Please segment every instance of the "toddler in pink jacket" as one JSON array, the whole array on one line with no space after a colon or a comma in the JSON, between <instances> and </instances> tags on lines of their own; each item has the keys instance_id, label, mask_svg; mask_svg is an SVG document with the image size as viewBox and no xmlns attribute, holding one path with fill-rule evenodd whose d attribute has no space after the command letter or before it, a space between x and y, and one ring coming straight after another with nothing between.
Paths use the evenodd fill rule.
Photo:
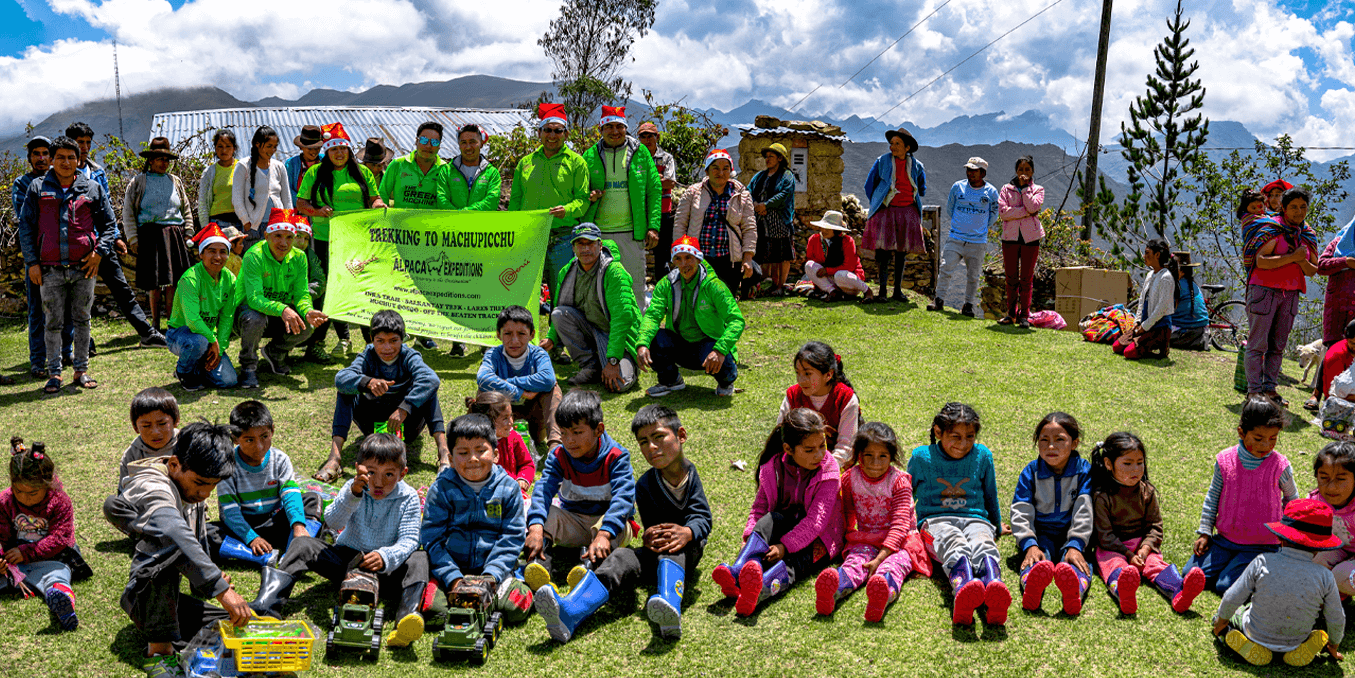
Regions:
<instances>
[{"instance_id":1,"label":"toddler in pink jacket","mask_svg":"<svg viewBox=\"0 0 1355 678\"><path fill-rule=\"evenodd\" d=\"M711 575L726 597L737 597L735 612L741 616L751 615L760 603L783 592L797 580L805 578L837 556L842 547L843 521L839 493L841 481L837 461L827 453L824 419L816 412L805 407L790 410L768 438L759 461L756 496L744 531L745 544L734 562L720 564Z\"/></svg>"}]
</instances>

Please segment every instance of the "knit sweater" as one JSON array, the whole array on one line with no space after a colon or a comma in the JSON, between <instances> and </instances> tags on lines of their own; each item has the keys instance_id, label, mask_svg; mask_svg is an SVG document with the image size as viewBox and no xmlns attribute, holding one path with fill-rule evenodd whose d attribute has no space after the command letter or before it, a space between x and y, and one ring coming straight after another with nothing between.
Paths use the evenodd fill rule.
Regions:
<instances>
[{"instance_id":1,"label":"knit sweater","mask_svg":"<svg viewBox=\"0 0 1355 678\"><path fill-rule=\"evenodd\" d=\"M977 188L971 185L968 180L961 180L953 184L950 190L945 211L950 220L949 237L953 240L966 243L986 243L989 229L998 219L998 191L988 182Z\"/></svg>"},{"instance_id":2,"label":"knit sweater","mask_svg":"<svg viewBox=\"0 0 1355 678\"><path fill-rule=\"evenodd\" d=\"M917 531L915 514L912 503L912 477L901 469L891 466L885 475L877 479L868 478L859 465L847 471L842 483L842 500L845 518L845 541L848 546L863 544L886 548L896 552L902 549L908 536Z\"/></svg>"},{"instance_id":3,"label":"knit sweater","mask_svg":"<svg viewBox=\"0 0 1355 678\"><path fill-rule=\"evenodd\" d=\"M295 479L295 474L289 458L282 450L272 448L266 452L263 459L256 467L245 460L237 446L234 451L236 472L233 476L219 483L217 489L221 519L236 537L247 545L260 536L251 528L251 522L260 522L259 518L271 515L281 507L285 511L289 524L305 524L306 520L301 490Z\"/></svg>"},{"instance_id":4,"label":"knit sweater","mask_svg":"<svg viewBox=\"0 0 1355 678\"><path fill-rule=\"evenodd\" d=\"M348 480L324 513L326 527L341 531L335 543L362 552L376 551L382 556L385 566L383 573L389 574L401 566L420 546L420 501L417 491L403 480L397 483L394 491L380 499L373 498L368 488L358 497L352 491L353 480Z\"/></svg>"},{"instance_id":5,"label":"knit sweater","mask_svg":"<svg viewBox=\"0 0 1355 678\"><path fill-rule=\"evenodd\" d=\"M168 324L171 329L186 326L194 333L204 337L211 343L216 343L223 354L227 349L238 305L242 302L243 291L234 274L223 268L217 279L213 279L202 263L198 261L179 279Z\"/></svg>"},{"instance_id":6,"label":"knit sweater","mask_svg":"<svg viewBox=\"0 0 1355 678\"><path fill-rule=\"evenodd\" d=\"M676 499L664 481L661 472L652 468L641 476L636 486L636 506L641 523L647 528L662 524L674 524L684 526L691 530L693 543L704 546L712 528L713 516L702 482L694 464L684 458L683 463L687 473L683 499Z\"/></svg>"},{"instance_id":7,"label":"knit sweater","mask_svg":"<svg viewBox=\"0 0 1355 678\"><path fill-rule=\"evenodd\" d=\"M1123 543L1135 539L1142 539L1139 547L1148 546L1155 551L1159 549L1163 535L1163 525L1155 487L1146 481L1141 481L1133 486L1114 485L1114 492L1096 491L1093 496L1095 534L1098 548L1123 554L1127 557L1134 555Z\"/></svg>"},{"instance_id":8,"label":"knit sweater","mask_svg":"<svg viewBox=\"0 0 1355 678\"><path fill-rule=\"evenodd\" d=\"M1018 479L1012 505L1011 529L1018 542L1018 553L1037 545L1037 535L1043 535L1061 545L1060 552L1070 549L1086 551L1093 532L1093 505L1090 485L1091 465L1074 450L1070 455L1062 472L1057 473L1041 458L1034 459L1024 468Z\"/></svg>"},{"instance_id":9,"label":"knit sweater","mask_svg":"<svg viewBox=\"0 0 1355 678\"><path fill-rule=\"evenodd\" d=\"M499 456L499 464L512 479L525 481L531 484L535 482L536 474L536 465L532 455L521 435L515 430L511 430L508 436L499 438L497 442L497 449Z\"/></svg>"},{"instance_id":10,"label":"knit sweater","mask_svg":"<svg viewBox=\"0 0 1355 678\"><path fill-rule=\"evenodd\" d=\"M477 386L480 391L500 391L508 394L515 401L521 401L525 392L548 393L556 387L556 377L548 352L536 344L527 346L526 361L522 368L514 368L506 356L502 345L492 347L486 350L476 377Z\"/></svg>"},{"instance_id":11,"label":"knit sweater","mask_svg":"<svg viewBox=\"0 0 1355 678\"><path fill-rule=\"evenodd\" d=\"M1259 554L1223 596L1213 621L1230 620L1243 604L1250 601L1251 605L1241 613L1240 628L1248 639L1277 652L1287 652L1295 649L1310 635L1320 615L1325 617L1329 643L1339 647L1344 637L1346 621L1337 584L1331 571L1312 561L1312 553L1283 545L1277 552Z\"/></svg>"},{"instance_id":12,"label":"knit sweater","mask_svg":"<svg viewBox=\"0 0 1355 678\"><path fill-rule=\"evenodd\" d=\"M561 446L556 446L545 458L540 478L536 483L527 520L528 527L545 523L549 509L556 501L561 509L576 514L602 517L600 528L614 536L622 535L634 512L635 484L629 452L604 432L599 438L596 452L588 458L575 459Z\"/></svg>"},{"instance_id":13,"label":"knit sweater","mask_svg":"<svg viewBox=\"0 0 1355 678\"><path fill-rule=\"evenodd\" d=\"M200 176L198 186L197 219L199 224L204 225L211 223L213 214L212 206L217 197L213 193L218 171L229 176L229 182L226 184L227 188L233 189L234 174L234 169L239 163L239 159L232 159L229 167L222 167L215 159L207 165ZM233 201L233 195L227 195L226 199L232 213L234 208Z\"/></svg>"},{"instance_id":14,"label":"knit sweater","mask_svg":"<svg viewBox=\"0 0 1355 678\"><path fill-rule=\"evenodd\" d=\"M976 442L970 452L960 459L953 459L942 450L938 443L914 448L907 469L911 476L919 526L928 518L934 516L952 516L985 519L997 529L1002 523L991 450Z\"/></svg>"},{"instance_id":15,"label":"knit sweater","mask_svg":"<svg viewBox=\"0 0 1355 678\"><path fill-rule=\"evenodd\" d=\"M512 574L525 542L525 526L520 489L515 481L500 467L494 466L485 484L473 489L454 469L444 469L427 492L427 514L419 531L420 540L428 554L432 576L446 589L466 574L482 574L492 576L500 582Z\"/></svg>"},{"instance_id":16,"label":"knit sweater","mask_svg":"<svg viewBox=\"0 0 1355 678\"><path fill-rule=\"evenodd\" d=\"M792 508L800 508L806 516L780 540L789 552L796 553L810 547L817 541L824 547L830 559L836 557L842 548L844 528L840 494L841 481L839 465L831 455L825 455L819 467L812 471L799 467L787 455L781 454L764 463L758 470L758 488L742 535L746 541L759 519L770 512Z\"/></svg>"},{"instance_id":17,"label":"knit sweater","mask_svg":"<svg viewBox=\"0 0 1355 678\"><path fill-rule=\"evenodd\" d=\"M832 430L827 431L827 442L840 467L850 461L853 456L853 445L860 417L860 401L853 389L840 382L835 382L830 392L821 396L804 395L798 384L789 387L781 405L778 417L778 425L782 422L791 409L806 408L812 409L824 417L826 425Z\"/></svg>"},{"instance_id":18,"label":"knit sweater","mask_svg":"<svg viewBox=\"0 0 1355 678\"><path fill-rule=\"evenodd\" d=\"M1136 318L1138 324L1144 331L1156 329L1158 325L1168 323L1175 310L1176 283L1168 269L1162 268L1145 275L1138 312Z\"/></svg>"},{"instance_id":19,"label":"knit sweater","mask_svg":"<svg viewBox=\"0 0 1355 678\"><path fill-rule=\"evenodd\" d=\"M45 498L34 506L24 506L15 499L11 487L0 491L0 546L5 552L16 547L23 556L25 563L54 559L64 549L75 546L74 533L73 506L70 498L60 487L57 482L54 487L49 488Z\"/></svg>"},{"instance_id":20,"label":"knit sweater","mask_svg":"<svg viewBox=\"0 0 1355 678\"><path fill-rule=\"evenodd\" d=\"M159 449L153 449L143 441L139 435L135 437L123 453L119 467L119 482L129 474L129 465L134 462L153 457L166 457L173 454L177 441L178 430L176 427L171 438Z\"/></svg>"},{"instance_id":21,"label":"knit sweater","mask_svg":"<svg viewBox=\"0 0 1355 678\"><path fill-rule=\"evenodd\" d=\"M1274 538L1264 527L1264 523L1280 520L1283 507L1298 496L1290 462L1276 450L1265 457L1258 457L1248 452L1244 455L1245 448L1240 441L1237 446L1223 450L1217 457L1211 482L1203 503L1198 534L1211 535L1220 519L1220 512L1228 511L1227 522L1234 525L1247 524L1245 531L1260 539L1255 541L1251 540L1237 541L1238 534L1219 534L1237 543L1257 543L1272 544L1277 543ZM1226 460L1223 455L1232 455L1243 471L1256 471L1273 456L1278 457L1271 462L1279 466L1274 474L1280 501L1276 505L1275 510L1257 509L1261 501L1260 497L1254 496L1252 501L1230 505L1224 501L1225 491L1225 473L1221 463ZM1237 513L1243 511L1253 514L1244 517Z\"/></svg>"},{"instance_id":22,"label":"knit sweater","mask_svg":"<svg viewBox=\"0 0 1355 678\"><path fill-rule=\"evenodd\" d=\"M289 306L303 317L313 309L308 286L308 263L305 253L291 248L280 262L274 255L267 242L260 242L249 249L244 256L238 282L242 289L242 301L255 311L270 316L281 316Z\"/></svg>"},{"instance_id":23,"label":"knit sweater","mask_svg":"<svg viewBox=\"0 0 1355 678\"><path fill-rule=\"evenodd\" d=\"M402 344L398 355L394 362L388 365L378 355L370 343L349 366L335 374L335 386L340 394L351 394L369 393L369 384L374 378L396 382L387 392L387 397L404 397L398 407L408 414L421 407L438 394L441 382L435 371L425 363L420 353L407 345Z\"/></svg>"}]
</instances>

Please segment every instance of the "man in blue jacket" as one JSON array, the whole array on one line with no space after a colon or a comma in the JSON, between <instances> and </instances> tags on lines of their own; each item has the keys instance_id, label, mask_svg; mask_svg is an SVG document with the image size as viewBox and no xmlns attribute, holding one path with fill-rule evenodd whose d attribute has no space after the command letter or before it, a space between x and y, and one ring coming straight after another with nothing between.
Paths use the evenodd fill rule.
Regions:
<instances>
[{"instance_id":1,"label":"man in blue jacket","mask_svg":"<svg viewBox=\"0 0 1355 678\"><path fill-rule=\"evenodd\" d=\"M937 312L944 308L943 296L951 287L962 265L966 268L965 296L961 314L971 317L976 317L975 307L990 228L998 219L998 191L985 180L988 163L980 157L971 157L965 165L966 179L953 184L948 197L946 211L951 222L948 239L943 249L935 301L926 308Z\"/></svg>"}]
</instances>

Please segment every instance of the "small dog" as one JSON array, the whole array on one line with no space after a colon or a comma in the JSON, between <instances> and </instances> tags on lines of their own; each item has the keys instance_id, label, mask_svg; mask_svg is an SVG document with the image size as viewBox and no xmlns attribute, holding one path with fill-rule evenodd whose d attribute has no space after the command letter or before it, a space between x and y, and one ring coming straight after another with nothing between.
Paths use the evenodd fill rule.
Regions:
<instances>
[{"instance_id":1,"label":"small dog","mask_svg":"<svg viewBox=\"0 0 1355 678\"><path fill-rule=\"evenodd\" d=\"M1306 385L1309 379L1309 374L1321 363L1325 355L1322 339L1319 339L1311 343L1303 345L1299 348L1299 366L1304 369L1302 380Z\"/></svg>"}]
</instances>

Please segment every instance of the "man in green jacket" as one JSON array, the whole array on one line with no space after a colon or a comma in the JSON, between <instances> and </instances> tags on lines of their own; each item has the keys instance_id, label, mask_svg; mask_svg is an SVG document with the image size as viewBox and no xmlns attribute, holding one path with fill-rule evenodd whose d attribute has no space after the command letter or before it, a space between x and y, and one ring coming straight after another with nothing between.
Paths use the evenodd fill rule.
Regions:
<instances>
[{"instance_id":1,"label":"man in green jacket","mask_svg":"<svg viewBox=\"0 0 1355 678\"><path fill-rule=\"evenodd\" d=\"M632 288L632 277L616 258L615 243L603 240L598 227L591 223L581 223L573 230L572 245L575 256L560 272L556 288L559 292L551 316L550 330L540 347L553 352L557 342L563 343L580 369L568 382L576 386L597 382L600 376L603 386L613 392L626 392L636 384L635 340L639 327L639 314Z\"/></svg>"},{"instance_id":2,"label":"man in green jacket","mask_svg":"<svg viewBox=\"0 0 1355 678\"><path fill-rule=\"evenodd\" d=\"M707 266L696 239L690 236L682 236L672 247L672 271L657 283L639 330L637 360L641 371L653 366L658 376L658 384L645 392L651 397L661 397L686 387L677 368L702 369L715 377L717 383L716 396L732 396L737 375L737 343L745 327L743 316L731 292Z\"/></svg>"},{"instance_id":3,"label":"man in green jacket","mask_svg":"<svg viewBox=\"0 0 1355 678\"><path fill-rule=\"evenodd\" d=\"M417 130L415 150L408 155L393 160L385 171L380 182L379 193L384 203L390 207L410 209L439 209L438 181L445 163L438 155L443 133L442 124L430 121L421 124Z\"/></svg>"},{"instance_id":4,"label":"man in green jacket","mask_svg":"<svg viewBox=\"0 0 1355 678\"><path fill-rule=\"evenodd\" d=\"M501 176L499 170L482 155L483 146L487 139L487 133L474 123L462 126L458 131L457 138L461 153L445 166L439 176L437 197L441 209L480 211L495 211L499 209L501 190Z\"/></svg>"},{"instance_id":5,"label":"man in green jacket","mask_svg":"<svg viewBox=\"0 0 1355 678\"><path fill-rule=\"evenodd\" d=\"M602 139L582 154L588 169L591 205L584 219L598 224L602 233L614 236L621 253L621 261L633 277L633 288L637 300L643 300L645 291L646 249L654 247L658 241L661 212L662 193L660 177L649 149L628 134L624 107L603 106L601 119Z\"/></svg>"},{"instance_id":6,"label":"man in green jacket","mask_svg":"<svg viewBox=\"0 0 1355 678\"><path fill-rule=\"evenodd\" d=\"M239 385L244 388L256 388L259 345L265 336L271 339L263 354L271 372L282 376L291 372L285 361L289 351L310 337L314 329L329 319L324 313L313 308L309 292L307 259L304 253L291 247L296 230L294 222L303 217L293 211L273 208L265 234L265 242L255 245L244 256L238 281L243 289L243 303L239 305L236 321L241 337L240 366L242 370Z\"/></svg>"},{"instance_id":7,"label":"man in green jacket","mask_svg":"<svg viewBox=\"0 0 1355 678\"><path fill-rule=\"evenodd\" d=\"M194 237L202 260L185 272L178 282L166 335L169 350L179 357L175 374L184 390L191 392L197 391L209 384L216 388L233 388L238 382L237 373L226 352L241 295L235 275L224 268L232 245L218 225L212 222Z\"/></svg>"},{"instance_id":8,"label":"man in green jacket","mask_svg":"<svg viewBox=\"0 0 1355 678\"><path fill-rule=\"evenodd\" d=\"M570 234L588 207L589 184L588 169L581 156L565 145L567 125L563 104L542 104L538 109L540 148L520 160L515 169L508 210L512 211L548 209L554 218L545 260L544 280L551 284L557 280L558 271L573 257Z\"/></svg>"}]
</instances>

